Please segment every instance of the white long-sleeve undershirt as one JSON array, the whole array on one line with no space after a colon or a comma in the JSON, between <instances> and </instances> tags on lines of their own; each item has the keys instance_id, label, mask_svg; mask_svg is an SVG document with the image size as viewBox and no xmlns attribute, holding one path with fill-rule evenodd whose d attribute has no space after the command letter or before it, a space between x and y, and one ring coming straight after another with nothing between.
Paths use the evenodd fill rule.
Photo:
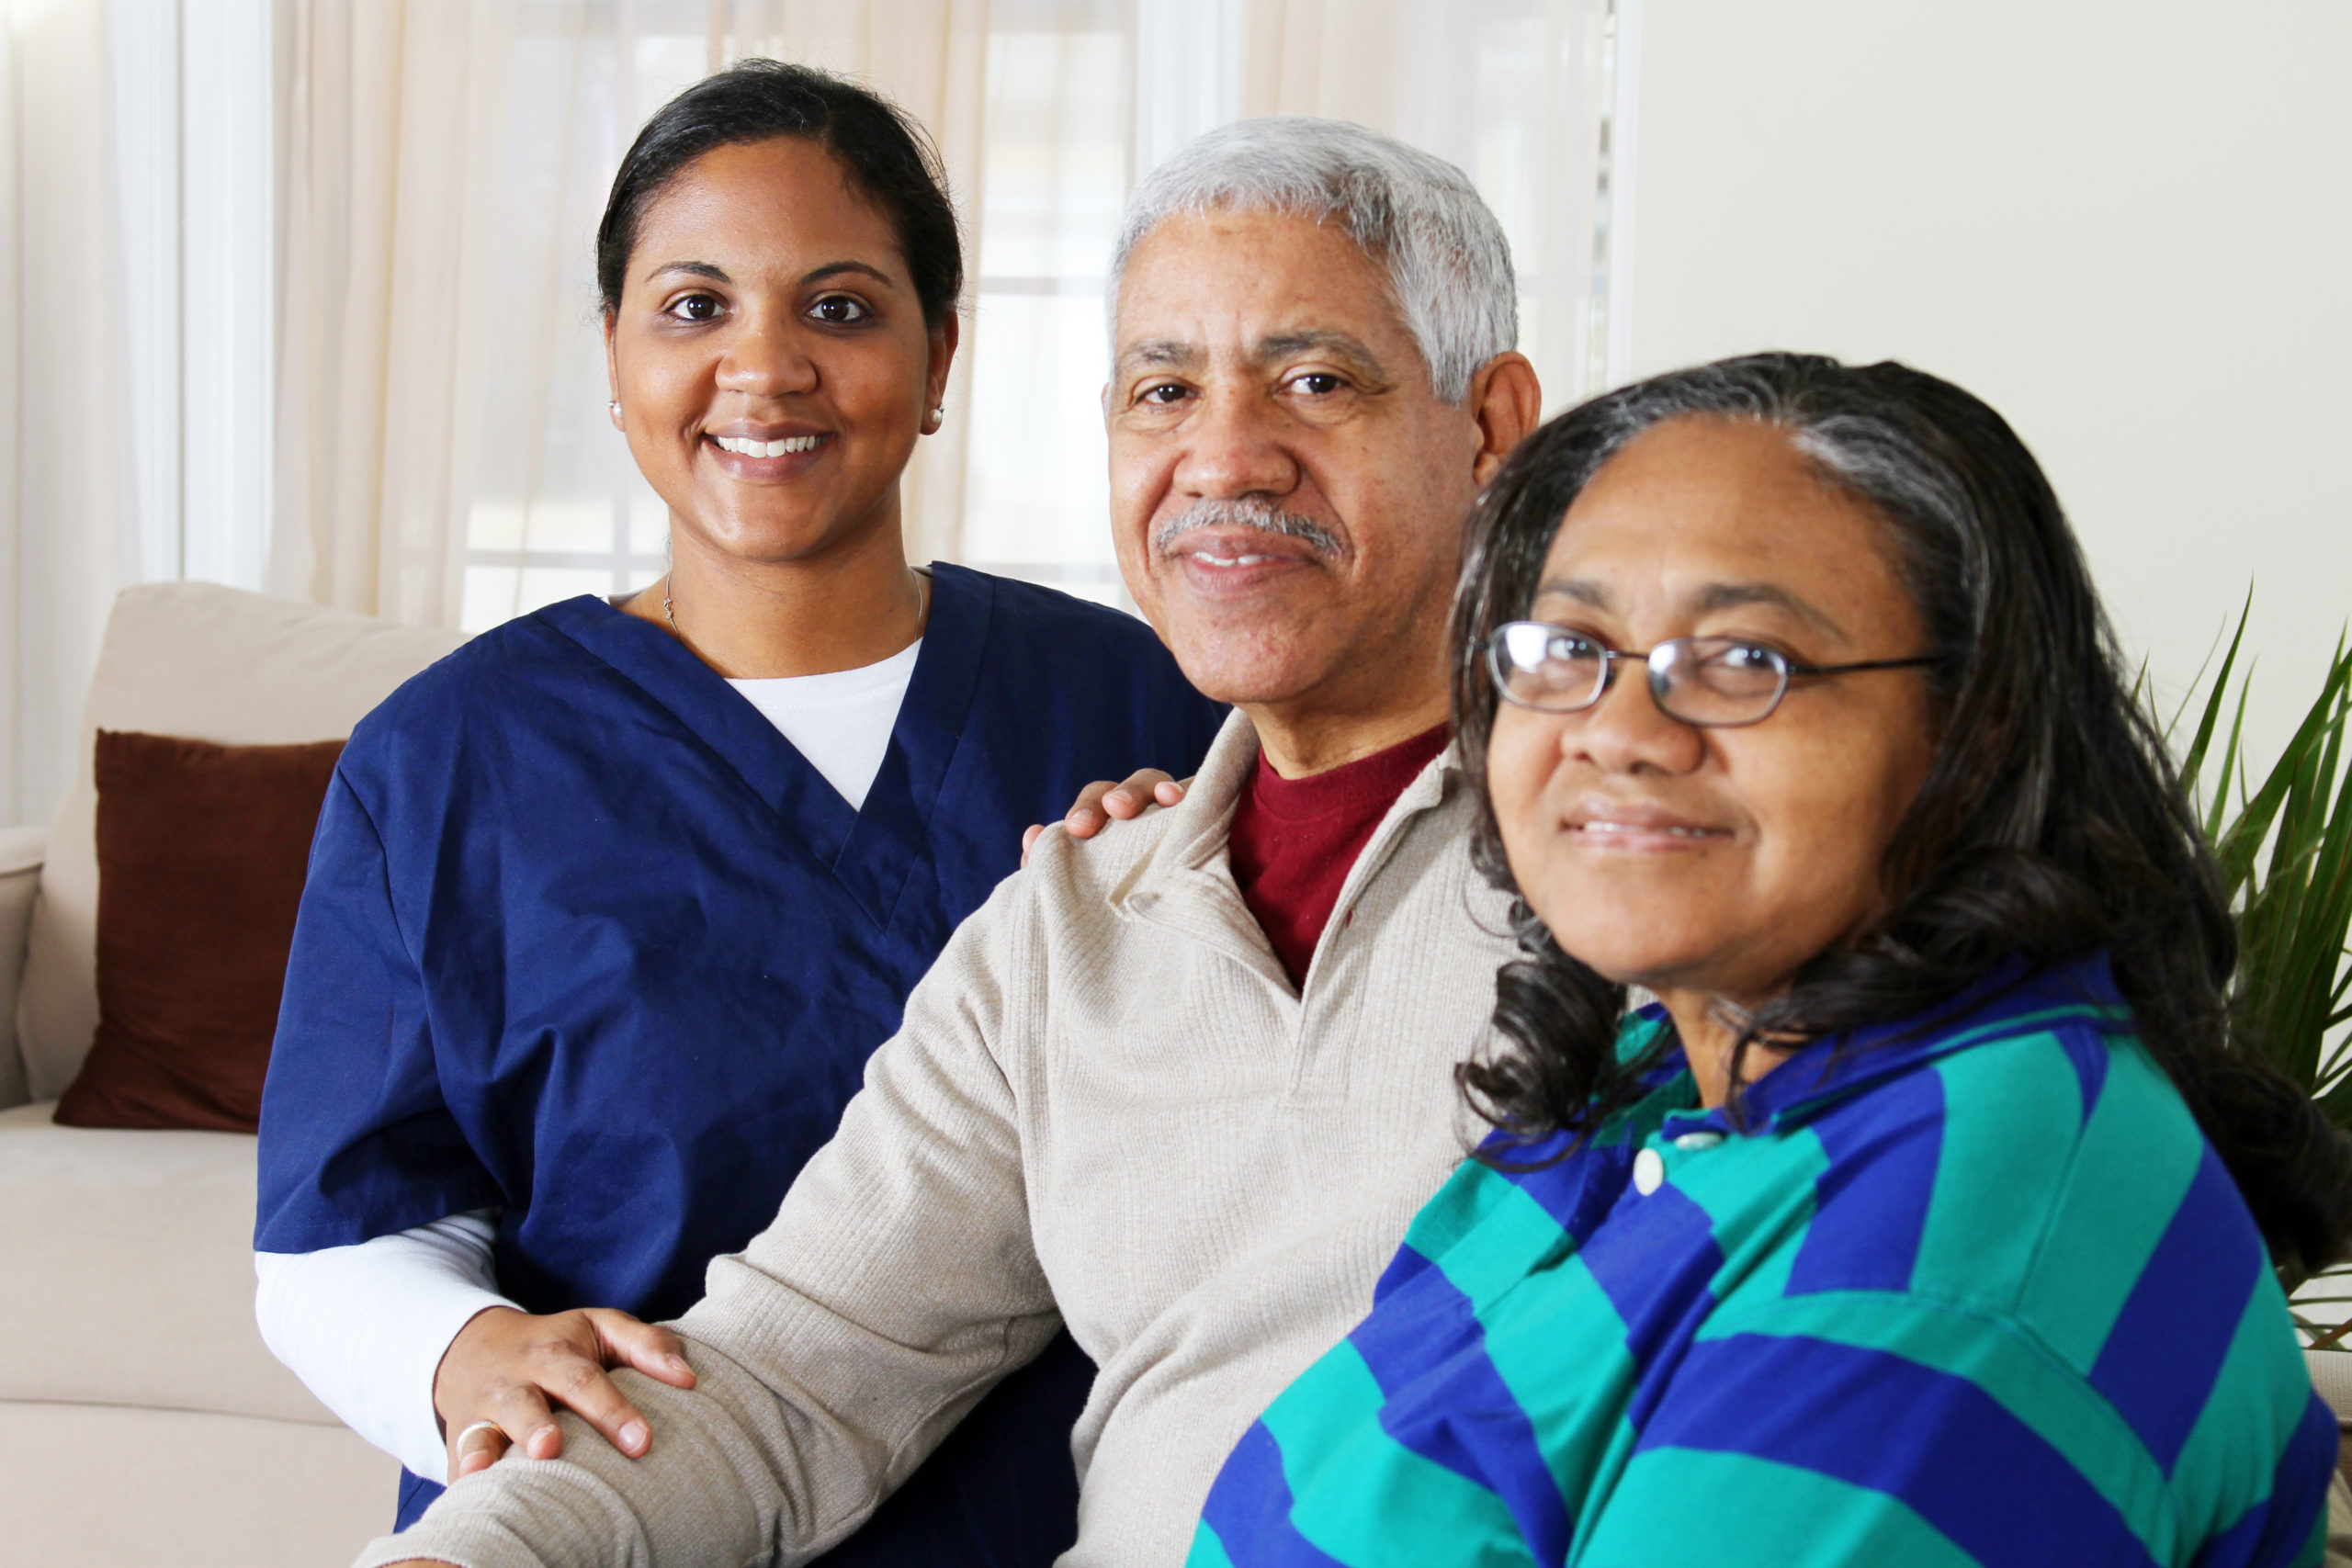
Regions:
<instances>
[{"instance_id":1,"label":"white long-sleeve undershirt","mask_svg":"<svg viewBox=\"0 0 2352 1568\"><path fill-rule=\"evenodd\" d=\"M266 1345L346 1426L424 1479L440 1481L447 1475L446 1450L433 1399L434 1378L449 1343L485 1307L515 1304L495 1292L492 1251L497 1211L484 1210L454 1214L409 1231L356 1244L297 1254L256 1252L256 1319Z\"/></svg>"},{"instance_id":2,"label":"white long-sleeve undershirt","mask_svg":"<svg viewBox=\"0 0 2352 1568\"><path fill-rule=\"evenodd\" d=\"M448 1346L466 1324L486 1307L516 1304L496 1292L492 1252L497 1210L457 1213L402 1233L303 1254L256 1253L256 1317L266 1344L347 1427L423 1478L441 1481L447 1471L446 1448L432 1393L435 1377ZM882 762L922 643L919 639L901 652L872 665L837 673L729 682L767 718L854 809L860 809Z\"/></svg>"}]
</instances>

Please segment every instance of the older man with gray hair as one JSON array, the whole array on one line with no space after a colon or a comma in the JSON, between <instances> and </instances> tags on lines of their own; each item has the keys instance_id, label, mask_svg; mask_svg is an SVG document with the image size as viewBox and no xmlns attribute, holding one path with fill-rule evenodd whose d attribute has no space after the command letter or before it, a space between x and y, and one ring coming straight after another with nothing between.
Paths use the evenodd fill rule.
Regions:
<instances>
[{"instance_id":1,"label":"older man with gray hair","mask_svg":"<svg viewBox=\"0 0 2352 1568\"><path fill-rule=\"evenodd\" d=\"M1457 169L1343 122L1267 118L1214 131L1150 175L1136 194L1113 264L1113 371L1104 393L1116 537L1126 583L1195 684L1237 710L1182 802L1086 840L1057 830L958 931L869 1066L865 1088L759 1239L710 1267L708 1296L675 1325L699 1381L690 1391L619 1374L655 1437L644 1458L624 1459L570 1417L563 1459L508 1459L458 1483L409 1534L375 1543L361 1561L514 1564L801 1562L848 1535L988 1391L1066 1325L1100 1371L1072 1441L1083 1485L1074 1563L1180 1563L1218 1464L1268 1402L1362 1317L1410 1217L1465 1153L1453 1070L1485 1037L1508 913L1466 859L1471 804L1446 741L1445 633L1466 514L1479 489L1536 419L1540 392L1516 342L1515 287L1500 228Z\"/></svg>"}]
</instances>

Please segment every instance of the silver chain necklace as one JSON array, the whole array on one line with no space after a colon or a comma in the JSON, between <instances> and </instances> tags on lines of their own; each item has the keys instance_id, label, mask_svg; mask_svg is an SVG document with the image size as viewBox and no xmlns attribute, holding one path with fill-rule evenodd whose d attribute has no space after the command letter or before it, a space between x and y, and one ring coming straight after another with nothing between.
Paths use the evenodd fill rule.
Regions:
<instances>
[{"instance_id":1,"label":"silver chain necklace","mask_svg":"<svg viewBox=\"0 0 2352 1568\"><path fill-rule=\"evenodd\" d=\"M683 644L684 639L676 623L671 592L671 575L665 573L663 604L665 618L673 636ZM918 602L917 610L919 620L927 608L929 583L927 575L919 571L913 571L916 581Z\"/></svg>"}]
</instances>

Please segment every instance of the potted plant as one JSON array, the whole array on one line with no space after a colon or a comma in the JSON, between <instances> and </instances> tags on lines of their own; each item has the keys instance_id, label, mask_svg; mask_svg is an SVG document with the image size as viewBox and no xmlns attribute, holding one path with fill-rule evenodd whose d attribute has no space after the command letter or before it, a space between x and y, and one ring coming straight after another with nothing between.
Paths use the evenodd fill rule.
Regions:
<instances>
[{"instance_id":1,"label":"potted plant","mask_svg":"<svg viewBox=\"0 0 2352 1568\"><path fill-rule=\"evenodd\" d=\"M2352 1018L2352 964L2347 964L2347 929L2352 927L2352 768L2345 756L2348 716L2352 716L2352 653L2340 642L2317 697L2259 785L2251 783L2242 745L2248 675L2240 675L2231 694L2247 617L2243 612L2182 760L2182 774L2197 802L2228 893L2240 940L2240 961L2233 987L2233 1029L2239 1048L2263 1058L2307 1089L2335 1125L2352 1132L2352 1056L2343 1029ZM2312 1349L2352 1353L2352 1262L2305 1278L2281 1270L2298 1321ZM2352 1354L2345 1354L2340 1386L2352 1397ZM2211 752L2226 712L2230 722L2218 759Z\"/></svg>"}]
</instances>

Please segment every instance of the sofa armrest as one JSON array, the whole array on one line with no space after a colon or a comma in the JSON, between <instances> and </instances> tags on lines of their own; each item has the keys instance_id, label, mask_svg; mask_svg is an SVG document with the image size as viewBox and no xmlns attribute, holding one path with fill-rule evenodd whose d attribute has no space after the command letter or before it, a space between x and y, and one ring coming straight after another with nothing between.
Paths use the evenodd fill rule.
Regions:
<instances>
[{"instance_id":1,"label":"sofa armrest","mask_svg":"<svg viewBox=\"0 0 2352 1568\"><path fill-rule=\"evenodd\" d=\"M48 836L46 828L0 829L0 1110L27 1102L27 1075L17 1040L17 1003L27 950L27 939Z\"/></svg>"}]
</instances>

